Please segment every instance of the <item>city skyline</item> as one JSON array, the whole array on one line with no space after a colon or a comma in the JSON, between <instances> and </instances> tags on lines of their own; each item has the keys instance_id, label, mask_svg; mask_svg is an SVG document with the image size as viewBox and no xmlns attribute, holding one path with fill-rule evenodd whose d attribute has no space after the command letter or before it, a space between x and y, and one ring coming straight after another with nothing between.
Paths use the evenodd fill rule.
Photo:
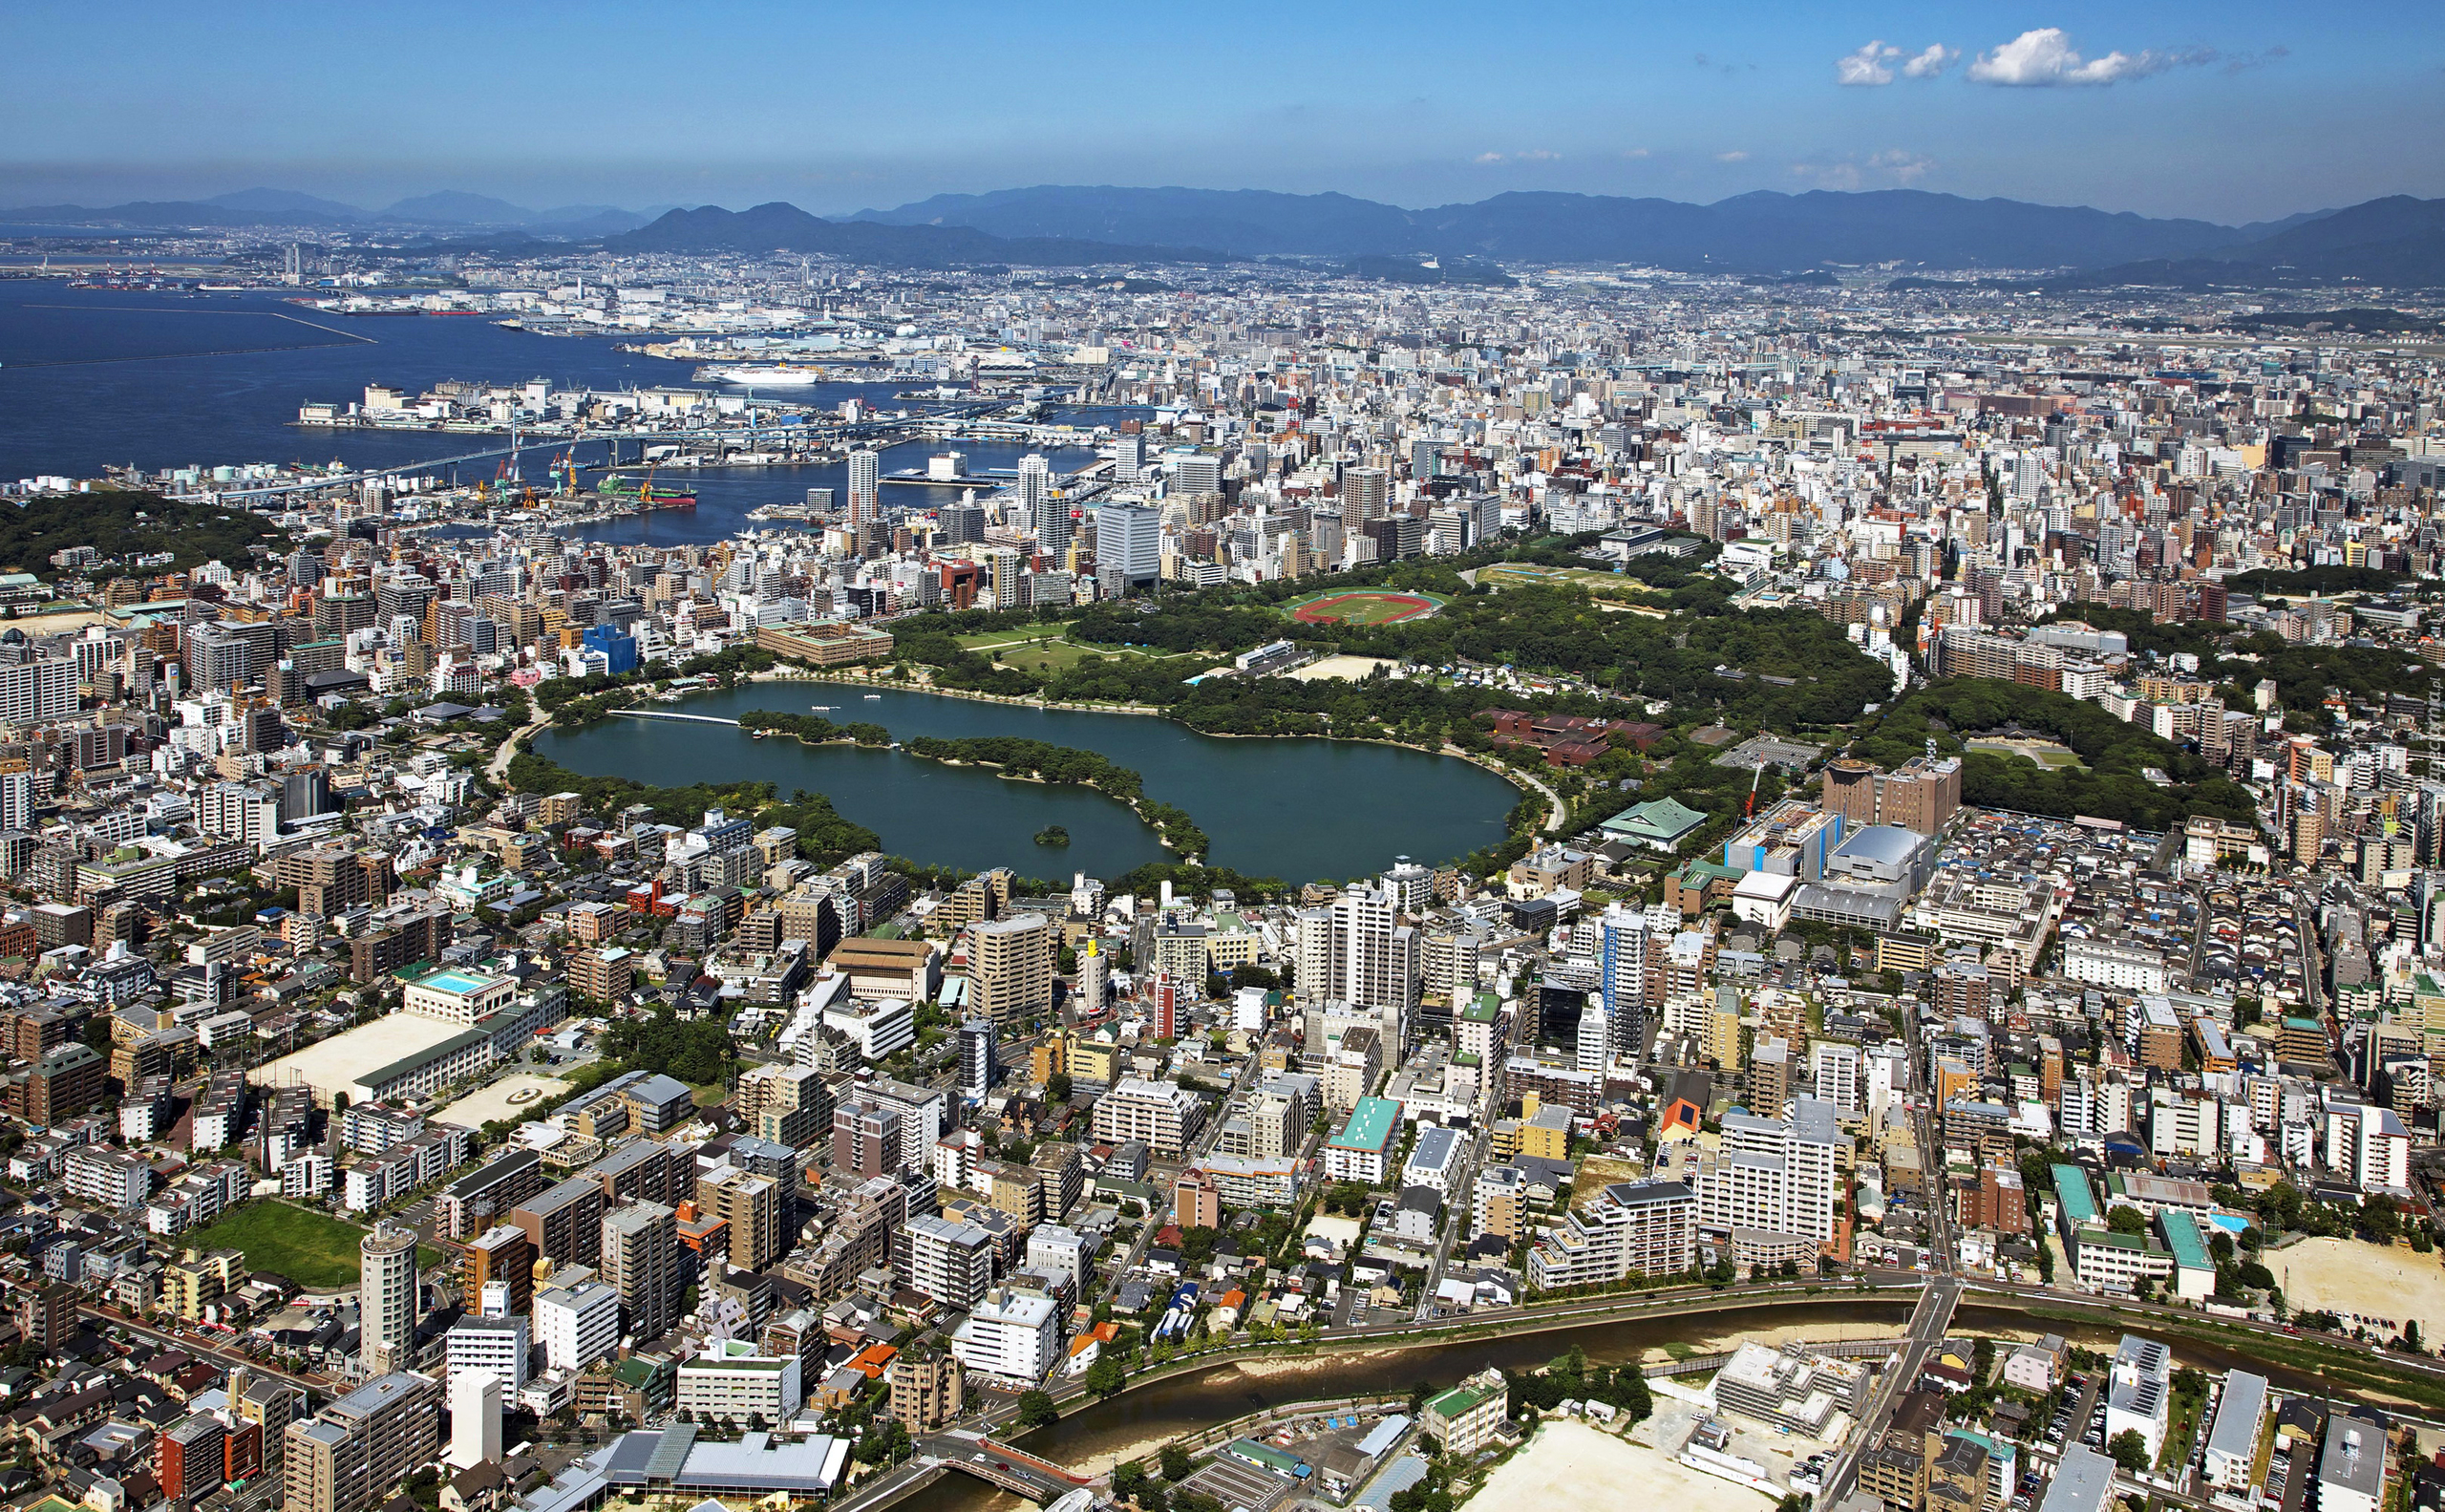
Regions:
<instances>
[{"instance_id":1,"label":"city skyline","mask_svg":"<svg viewBox=\"0 0 2445 1512\"><path fill-rule=\"evenodd\" d=\"M145 6L102 47L87 14L43 6L18 15L20 122L0 160L0 204L200 199L265 184L373 207L441 189L495 195L522 205L746 205L778 198L825 216L1036 183L1097 183L1339 192L1417 208L1534 189L1712 201L1756 190L1913 188L2242 224L2398 194L2445 194L2445 125L2430 103L2445 44L2434 16L2396 6L2359 6L2365 25L2307 31L2271 7L2055 5L1974 11L1936 5L1781 15L1764 28L1682 15L1580 12L1519 32L1446 8L1344 8L1291 34L1085 6L1021 17L976 10L927 31L916 52L897 17L864 11L721 6L674 28L640 10L541 6L462 27L446 6L410 36L344 22L306 33L260 9L202 18Z\"/></svg>"}]
</instances>

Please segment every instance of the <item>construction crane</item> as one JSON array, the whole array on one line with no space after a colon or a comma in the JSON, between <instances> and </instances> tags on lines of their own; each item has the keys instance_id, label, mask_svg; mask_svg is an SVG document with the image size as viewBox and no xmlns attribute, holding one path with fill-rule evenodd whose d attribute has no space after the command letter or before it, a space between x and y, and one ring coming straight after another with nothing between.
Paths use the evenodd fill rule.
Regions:
<instances>
[{"instance_id":1,"label":"construction crane","mask_svg":"<svg viewBox=\"0 0 2445 1512\"><path fill-rule=\"evenodd\" d=\"M1761 758L1753 769L1753 784L1745 801L1744 812L1744 820L1754 818L1758 790L1766 763Z\"/></svg>"}]
</instances>

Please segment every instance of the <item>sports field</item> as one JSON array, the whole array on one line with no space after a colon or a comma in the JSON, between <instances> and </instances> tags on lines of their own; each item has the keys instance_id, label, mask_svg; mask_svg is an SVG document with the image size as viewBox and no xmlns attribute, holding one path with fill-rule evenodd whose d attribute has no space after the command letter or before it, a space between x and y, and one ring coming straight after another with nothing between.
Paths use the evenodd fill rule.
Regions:
<instances>
[{"instance_id":1,"label":"sports field","mask_svg":"<svg viewBox=\"0 0 2445 1512\"><path fill-rule=\"evenodd\" d=\"M1314 624L1334 623L1360 625L1390 624L1427 617L1438 611L1446 600L1433 593L1371 589L1326 591L1295 600L1284 606L1285 612L1298 622Z\"/></svg>"}]
</instances>

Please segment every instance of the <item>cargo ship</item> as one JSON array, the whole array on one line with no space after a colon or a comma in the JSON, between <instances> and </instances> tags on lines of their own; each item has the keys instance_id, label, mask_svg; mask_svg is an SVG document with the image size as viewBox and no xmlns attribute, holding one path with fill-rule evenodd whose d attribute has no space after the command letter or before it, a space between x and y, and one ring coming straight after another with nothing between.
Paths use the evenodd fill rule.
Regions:
<instances>
[{"instance_id":1,"label":"cargo ship","mask_svg":"<svg viewBox=\"0 0 2445 1512\"><path fill-rule=\"evenodd\" d=\"M642 509L692 509L698 500L692 490L669 485L657 486L648 475L643 481L633 480L621 474L613 474L603 479L596 487L599 495L608 500L633 504Z\"/></svg>"}]
</instances>

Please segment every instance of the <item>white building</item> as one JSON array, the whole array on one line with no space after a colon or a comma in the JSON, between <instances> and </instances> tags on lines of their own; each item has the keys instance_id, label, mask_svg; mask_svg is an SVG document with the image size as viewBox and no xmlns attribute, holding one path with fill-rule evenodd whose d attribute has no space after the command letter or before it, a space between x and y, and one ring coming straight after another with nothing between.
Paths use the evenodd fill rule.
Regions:
<instances>
[{"instance_id":1,"label":"white building","mask_svg":"<svg viewBox=\"0 0 2445 1512\"><path fill-rule=\"evenodd\" d=\"M453 1428L447 1460L457 1469L468 1469L479 1463L500 1463L503 1458L502 1430L503 1383L500 1376L483 1370L461 1371L454 1367L449 1374L449 1402Z\"/></svg>"},{"instance_id":2,"label":"white building","mask_svg":"<svg viewBox=\"0 0 2445 1512\"><path fill-rule=\"evenodd\" d=\"M713 1340L698 1356L680 1365L676 1374L673 1411L689 1413L698 1422L720 1418L745 1424L757 1417L772 1426L794 1418L802 1403L799 1362L796 1356L763 1357L750 1340Z\"/></svg>"},{"instance_id":3,"label":"white building","mask_svg":"<svg viewBox=\"0 0 2445 1512\"><path fill-rule=\"evenodd\" d=\"M512 1397L525 1386L531 1351L530 1324L525 1315L508 1314L498 1316L465 1316L444 1334L447 1373L454 1378L466 1372L484 1372L496 1376Z\"/></svg>"},{"instance_id":4,"label":"white building","mask_svg":"<svg viewBox=\"0 0 2445 1512\"><path fill-rule=\"evenodd\" d=\"M619 1339L619 1293L615 1288L591 1280L574 1288L559 1288L536 1295L533 1305L535 1327L544 1350L546 1366L551 1370L574 1373L609 1354Z\"/></svg>"},{"instance_id":5,"label":"white building","mask_svg":"<svg viewBox=\"0 0 2445 1512\"><path fill-rule=\"evenodd\" d=\"M2125 993L2159 995L2168 990L2166 967L2162 953L2146 948L2116 941L2078 938L2065 941L2063 975L2070 979Z\"/></svg>"},{"instance_id":6,"label":"white building","mask_svg":"<svg viewBox=\"0 0 2445 1512\"><path fill-rule=\"evenodd\" d=\"M1790 1120L1732 1113L1723 1119L1722 1143L1712 1167L1703 1174L1700 1195L1704 1225L1739 1236L1741 1231L1791 1238L1819 1245L1832 1241L1838 1203L1836 1170L1838 1147L1843 1143L1830 1104L1816 1097L1800 1097Z\"/></svg>"},{"instance_id":7,"label":"white building","mask_svg":"<svg viewBox=\"0 0 2445 1512\"><path fill-rule=\"evenodd\" d=\"M1031 1385L1043 1378L1058 1357L1057 1306L1050 1297L1003 1288L983 1297L954 1332L950 1351L970 1374Z\"/></svg>"}]
</instances>

